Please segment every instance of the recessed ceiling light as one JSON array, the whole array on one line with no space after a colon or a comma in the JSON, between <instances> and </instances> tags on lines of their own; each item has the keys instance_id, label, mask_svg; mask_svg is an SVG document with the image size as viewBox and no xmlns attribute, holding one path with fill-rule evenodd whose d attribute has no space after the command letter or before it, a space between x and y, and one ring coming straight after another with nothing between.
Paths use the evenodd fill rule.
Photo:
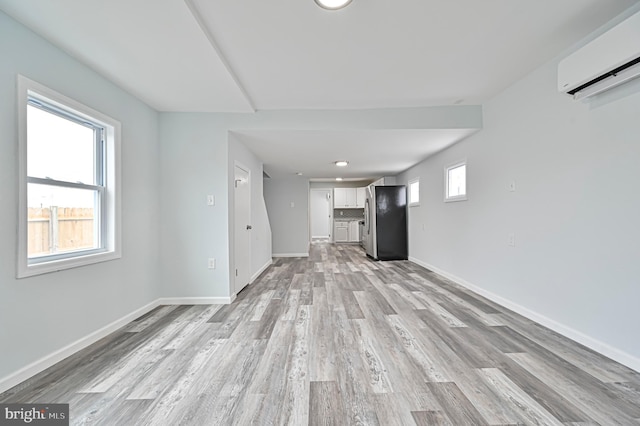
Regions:
<instances>
[{"instance_id":1,"label":"recessed ceiling light","mask_svg":"<svg viewBox=\"0 0 640 426\"><path fill-rule=\"evenodd\" d=\"M304 174L300 172L297 172L296 174L297 176L301 176Z\"/></svg>"},{"instance_id":2,"label":"recessed ceiling light","mask_svg":"<svg viewBox=\"0 0 640 426\"><path fill-rule=\"evenodd\" d=\"M348 165L349 163L348 161L342 160L338 160L340 161L335 161L334 164L339 167L344 167Z\"/></svg>"},{"instance_id":3,"label":"recessed ceiling light","mask_svg":"<svg viewBox=\"0 0 640 426\"><path fill-rule=\"evenodd\" d=\"M352 1L350 0L315 0L317 4L321 7L325 9L332 10L337 10L345 7Z\"/></svg>"},{"instance_id":4,"label":"recessed ceiling light","mask_svg":"<svg viewBox=\"0 0 640 426\"><path fill-rule=\"evenodd\" d=\"M344 179L340 177L338 177L334 180L338 181L342 181Z\"/></svg>"}]
</instances>

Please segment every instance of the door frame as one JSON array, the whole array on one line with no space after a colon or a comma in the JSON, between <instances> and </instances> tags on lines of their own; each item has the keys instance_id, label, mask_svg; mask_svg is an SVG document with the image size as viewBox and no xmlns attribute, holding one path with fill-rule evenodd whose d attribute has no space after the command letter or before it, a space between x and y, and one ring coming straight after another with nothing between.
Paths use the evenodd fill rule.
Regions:
<instances>
[{"instance_id":1,"label":"door frame","mask_svg":"<svg viewBox=\"0 0 640 426\"><path fill-rule=\"evenodd\" d=\"M333 203L333 188L310 188L309 203L311 208L311 203L312 197L311 193L315 191L316 192L325 192L329 194L328 203L328 218L327 216L328 224L329 240L333 241ZM310 207L309 213L310 217L309 224L309 232L310 240L313 240L313 211Z\"/></svg>"},{"instance_id":2,"label":"door frame","mask_svg":"<svg viewBox=\"0 0 640 426\"><path fill-rule=\"evenodd\" d=\"M234 161L233 178L233 216L234 220L233 224L234 258L232 267L230 271L231 275L231 290L230 294L235 295L241 291L244 287L250 283L251 275L251 233L249 229L244 229L244 227L251 224L251 200L252 178L251 169L238 161ZM247 195L248 223L245 225L239 225L243 218L238 210L236 174L238 168L247 174L247 184L248 188ZM238 248L242 238L246 238L247 249L244 254L247 259L246 271L239 272L236 276L236 270L242 269L239 264ZM244 277L246 277L246 281L242 286L242 288L238 288L238 280ZM239 226L243 227L241 230Z\"/></svg>"}]
</instances>

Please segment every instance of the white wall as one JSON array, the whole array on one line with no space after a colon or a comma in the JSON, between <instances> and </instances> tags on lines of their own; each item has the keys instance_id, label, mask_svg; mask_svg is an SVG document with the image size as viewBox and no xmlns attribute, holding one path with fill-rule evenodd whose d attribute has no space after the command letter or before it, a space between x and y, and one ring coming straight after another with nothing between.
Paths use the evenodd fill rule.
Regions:
<instances>
[{"instance_id":1,"label":"white wall","mask_svg":"<svg viewBox=\"0 0 640 426\"><path fill-rule=\"evenodd\" d=\"M8 376L149 303L158 298L159 193L159 152L156 142L158 135L158 117L157 113L13 20L0 11L0 126L0 253L0 386ZM17 145L16 77L19 73L122 122L122 259L74 269L16 280L16 267L18 174Z\"/></svg>"},{"instance_id":2,"label":"white wall","mask_svg":"<svg viewBox=\"0 0 640 426\"><path fill-rule=\"evenodd\" d=\"M242 144L241 131L247 129L282 130L300 130L391 129L406 128L415 129L448 128L476 129L482 127L482 112L479 106L458 106L392 109L333 111L259 111L253 114L195 113L160 113L161 201L162 208L161 223L161 287L163 297L181 297L218 298L221 302L230 298L229 271L233 261L233 253L230 249L229 227L230 199L233 189L229 168L233 160L230 144ZM276 235L278 227L273 224L274 216L269 212L273 241L286 241L288 236ZM304 236L296 235L293 249L298 250L302 240L308 238L308 225L304 230ZM213 208L206 206L207 193L216 196L216 204ZM209 256L217 259L216 270L206 269ZM299 209L303 209L308 222L308 201ZM269 195L265 184L264 199L269 204ZM276 248L285 250L274 243L273 250L277 254Z\"/></svg>"},{"instance_id":3,"label":"white wall","mask_svg":"<svg viewBox=\"0 0 640 426\"><path fill-rule=\"evenodd\" d=\"M211 114L181 113L161 113L160 133L162 185L161 204L162 208L161 223L161 289L163 297L230 297L229 268L228 193L229 195L227 129ZM207 258L216 258L216 269L207 269ZM215 196L215 206L207 206L207 195Z\"/></svg>"},{"instance_id":4,"label":"white wall","mask_svg":"<svg viewBox=\"0 0 640 426\"><path fill-rule=\"evenodd\" d=\"M309 251L309 183L307 178L294 176L289 178L277 178L265 179L264 187L267 210L272 229L273 256L299 256L308 255Z\"/></svg>"},{"instance_id":5,"label":"white wall","mask_svg":"<svg viewBox=\"0 0 640 426\"><path fill-rule=\"evenodd\" d=\"M403 173L398 180L404 183L415 177L420 177L420 206L409 209L410 242L409 252L412 259L465 281L539 319L558 330L640 371L640 342L638 338L640 287L640 225L640 193L636 188L640 178L640 81L605 94L590 104L573 101L571 97L556 91L557 59L541 67L484 105L484 130ZM443 203L444 166L461 159L468 160L468 202ZM507 239L510 232L515 233L515 247L508 247ZM512 179L517 184L515 193L508 190Z\"/></svg>"},{"instance_id":6,"label":"white wall","mask_svg":"<svg viewBox=\"0 0 640 426\"><path fill-rule=\"evenodd\" d=\"M311 189L322 189L345 188L351 188L366 187L373 181L369 180L364 180L362 181L336 181L330 182L314 181L309 183Z\"/></svg>"}]
</instances>

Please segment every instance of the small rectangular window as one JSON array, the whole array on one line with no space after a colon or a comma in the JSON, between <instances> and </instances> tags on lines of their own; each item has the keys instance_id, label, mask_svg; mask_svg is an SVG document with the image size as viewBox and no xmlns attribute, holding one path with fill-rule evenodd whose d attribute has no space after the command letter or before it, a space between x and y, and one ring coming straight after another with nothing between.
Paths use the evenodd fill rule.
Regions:
<instances>
[{"instance_id":1,"label":"small rectangular window","mask_svg":"<svg viewBox=\"0 0 640 426\"><path fill-rule=\"evenodd\" d=\"M454 201L461 201L467 199L466 180L466 161L462 161L449 166L445 167L445 202Z\"/></svg>"},{"instance_id":2,"label":"small rectangular window","mask_svg":"<svg viewBox=\"0 0 640 426\"><path fill-rule=\"evenodd\" d=\"M409 206L415 206L419 205L419 179L417 178L410 181L409 180L408 188L408 192Z\"/></svg>"},{"instance_id":3,"label":"small rectangular window","mask_svg":"<svg viewBox=\"0 0 640 426\"><path fill-rule=\"evenodd\" d=\"M119 205L118 177L119 126L118 122L28 79L19 76L20 192L18 278L85 265L120 257L119 242Z\"/></svg>"}]
</instances>

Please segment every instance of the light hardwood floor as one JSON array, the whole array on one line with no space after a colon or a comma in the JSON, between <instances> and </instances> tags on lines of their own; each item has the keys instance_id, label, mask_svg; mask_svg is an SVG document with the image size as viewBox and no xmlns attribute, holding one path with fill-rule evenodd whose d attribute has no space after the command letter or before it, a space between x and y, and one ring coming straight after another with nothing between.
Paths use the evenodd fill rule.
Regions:
<instances>
[{"instance_id":1,"label":"light hardwood floor","mask_svg":"<svg viewBox=\"0 0 640 426\"><path fill-rule=\"evenodd\" d=\"M0 402L23 402L70 403L71 424L147 425L442 425L640 425L640 374L599 355L410 262L374 262L366 258L358 246L314 244L308 259L278 259L257 281L244 290L230 306L162 306L102 340L0 396Z\"/></svg>"}]
</instances>

